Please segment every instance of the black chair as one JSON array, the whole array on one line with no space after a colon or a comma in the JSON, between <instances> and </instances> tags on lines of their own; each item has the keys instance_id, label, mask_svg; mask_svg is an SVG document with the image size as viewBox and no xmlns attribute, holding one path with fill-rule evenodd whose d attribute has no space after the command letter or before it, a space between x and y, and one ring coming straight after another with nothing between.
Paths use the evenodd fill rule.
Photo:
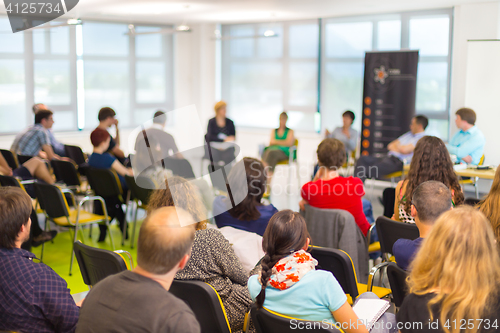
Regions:
<instances>
[{"instance_id":1,"label":"black chair","mask_svg":"<svg viewBox=\"0 0 500 333\"><path fill-rule=\"evenodd\" d=\"M77 146L68 145L64 145L65 149L66 156L73 160L77 165L80 165L86 163L86 159L84 154L81 148Z\"/></svg>"},{"instance_id":2,"label":"black chair","mask_svg":"<svg viewBox=\"0 0 500 333\"><path fill-rule=\"evenodd\" d=\"M195 315L200 325L202 333L227 333L231 332L224 306L216 290L210 285L204 282L192 280L186 281L178 280L174 280L169 290L172 294L186 302Z\"/></svg>"},{"instance_id":3,"label":"black chair","mask_svg":"<svg viewBox=\"0 0 500 333\"><path fill-rule=\"evenodd\" d=\"M277 332L282 333L295 333L297 330L315 333L334 332L343 332L330 325L320 322L309 321L285 316L265 308L258 309L255 303L250 310L251 317L257 333L273 333Z\"/></svg>"},{"instance_id":4,"label":"black chair","mask_svg":"<svg viewBox=\"0 0 500 333\"><path fill-rule=\"evenodd\" d=\"M474 206L475 206L481 201L480 199L472 198L466 198L464 202L465 205Z\"/></svg>"},{"instance_id":5,"label":"black chair","mask_svg":"<svg viewBox=\"0 0 500 333\"><path fill-rule=\"evenodd\" d=\"M382 203L384 207L384 211L383 215L386 217L390 218L393 216L394 212L394 207L396 195L395 190L395 188L390 187L392 188L388 188L384 189L382 197Z\"/></svg>"},{"instance_id":6,"label":"black chair","mask_svg":"<svg viewBox=\"0 0 500 333\"><path fill-rule=\"evenodd\" d=\"M401 238L413 240L419 237L419 230L415 224L404 223L392 220L386 217L382 216L377 218L376 223L377 234L380 242L381 251L387 262L390 258L389 255L392 251L393 246L396 241Z\"/></svg>"},{"instance_id":7,"label":"black chair","mask_svg":"<svg viewBox=\"0 0 500 333\"><path fill-rule=\"evenodd\" d=\"M408 293L408 287L406 281L408 274L406 271L401 268L395 263L390 262L387 266L387 272L389 283L391 287L392 293L392 297L394 302L397 307L400 307L403 302L405 297Z\"/></svg>"},{"instance_id":8,"label":"black chair","mask_svg":"<svg viewBox=\"0 0 500 333\"><path fill-rule=\"evenodd\" d=\"M128 269L126 262L122 256L116 252L92 247L85 245L79 241L74 243L74 251L82 276L84 283L89 286L93 286L106 277L119 273ZM132 259L129 253L121 250L121 253L126 253L129 257L130 262Z\"/></svg>"},{"instance_id":9,"label":"black chair","mask_svg":"<svg viewBox=\"0 0 500 333\"><path fill-rule=\"evenodd\" d=\"M14 169L13 170L19 167L16 157L10 150L0 149L0 151L8 164L10 168Z\"/></svg>"},{"instance_id":10,"label":"black chair","mask_svg":"<svg viewBox=\"0 0 500 333\"><path fill-rule=\"evenodd\" d=\"M109 230L109 220L104 200L100 196L86 197L78 203L77 208L70 208L62 189L54 185L38 183L35 183L34 186L40 207L44 210L47 220L51 220L57 225L70 228L74 230L73 243L76 243L78 231L83 225L98 224L104 224ZM101 215L90 213L82 209L82 205L88 201L99 201L105 214ZM72 247L71 252L71 256L69 274L71 277L74 254ZM110 239L113 250L114 248L113 239L110 233ZM42 249L41 259L43 259L44 243ZM72 193L68 193L73 197L73 201L76 202ZM48 223L45 224L47 228Z\"/></svg>"},{"instance_id":11,"label":"black chair","mask_svg":"<svg viewBox=\"0 0 500 333\"><path fill-rule=\"evenodd\" d=\"M141 184L145 186L139 186L135 180L134 177L125 175L125 180L129 189L129 194L127 200L127 206L130 199L136 203L136 207L134 215L134 219L132 235L131 242L131 248L135 247L134 246L135 235L137 219L137 213L139 208L146 210L149 199L152 192L155 187L153 182L150 179L143 177L140 178ZM122 239L122 246L124 243L125 236Z\"/></svg>"},{"instance_id":12,"label":"black chair","mask_svg":"<svg viewBox=\"0 0 500 333\"><path fill-rule=\"evenodd\" d=\"M32 156L24 155L20 155L18 154L17 156L18 164L21 165L23 164L32 158L34 157Z\"/></svg>"},{"instance_id":13,"label":"black chair","mask_svg":"<svg viewBox=\"0 0 500 333\"><path fill-rule=\"evenodd\" d=\"M310 247L310 253L318 262L317 269L325 270L331 272L336 278L346 295L351 297L350 303L353 303L358 295L370 289L380 298L384 297L390 294L391 290L387 288L375 287L362 283L358 283L354 266L350 257L347 253L341 250L321 247Z\"/></svg>"},{"instance_id":14,"label":"black chair","mask_svg":"<svg viewBox=\"0 0 500 333\"><path fill-rule=\"evenodd\" d=\"M79 175L75 166L72 162L60 160L53 159L51 163L57 181L66 184L67 187L77 189L81 186L81 180Z\"/></svg>"},{"instance_id":15,"label":"black chair","mask_svg":"<svg viewBox=\"0 0 500 333\"><path fill-rule=\"evenodd\" d=\"M165 168L171 170L173 174L187 179L191 179L195 178L195 176L191 165L188 160L184 159L181 159L173 157L166 157L163 159Z\"/></svg>"},{"instance_id":16,"label":"black chair","mask_svg":"<svg viewBox=\"0 0 500 333\"><path fill-rule=\"evenodd\" d=\"M31 198L36 199L36 195L33 186L34 183L38 181L34 180L21 180L15 177L11 176L0 175L0 186L8 187L8 186L21 188L29 194Z\"/></svg>"}]
</instances>

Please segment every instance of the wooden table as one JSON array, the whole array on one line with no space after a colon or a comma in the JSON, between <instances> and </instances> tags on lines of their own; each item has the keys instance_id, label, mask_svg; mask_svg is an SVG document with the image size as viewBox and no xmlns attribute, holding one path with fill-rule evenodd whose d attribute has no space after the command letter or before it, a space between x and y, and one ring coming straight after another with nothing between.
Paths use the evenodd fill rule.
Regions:
<instances>
[{"instance_id":1,"label":"wooden table","mask_svg":"<svg viewBox=\"0 0 500 333\"><path fill-rule=\"evenodd\" d=\"M462 177L467 177L485 179L493 180L495 175L496 169L483 170L471 169L473 168L469 169L466 169L455 171L457 175L461 176Z\"/></svg>"}]
</instances>

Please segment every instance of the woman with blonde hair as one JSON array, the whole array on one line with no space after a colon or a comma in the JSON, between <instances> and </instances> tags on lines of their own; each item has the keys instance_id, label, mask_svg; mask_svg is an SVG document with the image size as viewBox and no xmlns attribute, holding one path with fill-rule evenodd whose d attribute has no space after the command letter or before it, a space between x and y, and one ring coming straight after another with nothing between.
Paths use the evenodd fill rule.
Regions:
<instances>
[{"instance_id":1,"label":"woman with blonde hair","mask_svg":"<svg viewBox=\"0 0 500 333\"><path fill-rule=\"evenodd\" d=\"M227 104L223 101L219 101L214 105L215 117L209 120L207 128L207 133L205 139L207 143L215 142L219 143L226 142L234 142L236 133L234 124L232 120L226 117L226 112ZM206 150L205 158L210 158L213 164L229 164L235 159L235 148L229 144L229 147L220 147L217 145L211 145L211 155Z\"/></svg>"},{"instance_id":2,"label":"woman with blonde hair","mask_svg":"<svg viewBox=\"0 0 500 333\"><path fill-rule=\"evenodd\" d=\"M242 332L245 313L252 302L247 287L248 276L230 244L218 229L207 228L206 211L194 186L184 178L175 176L165 179L165 188L153 191L148 204L148 214L159 207L174 206L182 208L192 215L197 224L194 242L192 247L191 256L186 266L176 274L175 279L182 280L196 280L208 283L217 291L224 305L232 332Z\"/></svg>"},{"instance_id":3,"label":"woman with blonde hair","mask_svg":"<svg viewBox=\"0 0 500 333\"><path fill-rule=\"evenodd\" d=\"M442 214L436 222L430 234L424 241L416 257L410 266L410 275L408 279L409 293L406 297L397 315L399 332L421 332L470 333L496 331L500 323L500 301L499 297L500 271L500 259L493 231L486 217L480 212L469 206L463 206Z\"/></svg>"},{"instance_id":4,"label":"woman with blonde hair","mask_svg":"<svg viewBox=\"0 0 500 333\"><path fill-rule=\"evenodd\" d=\"M482 213L489 219L497 240L500 242L500 167L497 168L495 175L492 186L489 193L477 206Z\"/></svg>"}]
</instances>

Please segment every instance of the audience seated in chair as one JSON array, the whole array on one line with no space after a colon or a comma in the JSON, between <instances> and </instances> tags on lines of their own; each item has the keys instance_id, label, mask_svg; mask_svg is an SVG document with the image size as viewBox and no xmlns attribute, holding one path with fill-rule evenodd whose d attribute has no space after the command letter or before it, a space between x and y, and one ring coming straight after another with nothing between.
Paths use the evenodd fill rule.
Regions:
<instances>
[{"instance_id":1,"label":"audience seated in chair","mask_svg":"<svg viewBox=\"0 0 500 333\"><path fill-rule=\"evenodd\" d=\"M0 330L23 332L74 332L79 314L79 309L72 297L65 281L49 267L36 258L34 254L20 248L22 243L28 240L30 236L32 205L31 199L21 188L13 187L0 187L0 194Z\"/></svg>"},{"instance_id":2,"label":"audience seated in chair","mask_svg":"<svg viewBox=\"0 0 500 333\"><path fill-rule=\"evenodd\" d=\"M348 110L342 114L343 126L341 127L337 127L330 133L327 129L325 134L326 138L333 138L338 140L345 144L346 151L347 155L351 154L352 152L356 150L357 146L358 138L358 132L351 127L355 119L355 115L352 111Z\"/></svg>"},{"instance_id":3,"label":"audience seated in chair","mask_svg":"<svg viewBox=\"0 0 500 333\"><path fill-rule=\"evenodd\" d=\"M189 212L197 223L196 232L190 259L186 266L176 274L175 278L179 280L199 280L210 284L219 294L224 305L228 317L232 332L242 332L245 313L252 302L246 286L248 277L232 247L219 230L211 228L206 229L206 212L194 187L189 181L177 176L173 176L165 180L165 188L153 191L148 204L148 213L155 209L166 206L175 206L184 209Z\"/></svg>"},{"instance_id":4,"label":"audience seated in chair","mask_svg":"<svg viewBox=\"0 0 500 333\"><path fill-rule=\"evenodd\" d=\"M399 324L401 333L418 332L458 333L463 332L496 332L497 328L483 326L478 323L500 323L500 299L498 293L500 285L500 260L496 240L487 218L480 212L469 206L463 206L446 212L440 216L410 266L410 275L408 281L409 293L405 298L396 317ZM461 329L459 323L471 322L467 330ZM420 322L419 330L415 324Z\"/></svg>"},{"instance_id":5,"label":"audience seated in chair","mask_svg":"<svg viewBox=\"0 0 500 333\"><path fill-rule=\"evenodd\" d=\"M182 209L171 207L164 207L150 213L142 225L139 234L137 258L137 267L132 271L125 271L108 277L98 283L92 288L84 302L81 310L76 332L183 332L187 333L200 332L200 327L191 309L181 300L174 296L168 291L176 273L186 265L195 234L193 217Z\"/></svg>"},{"instance_id":6,"label":"audience seated in chair","mask_svg":"<svg viewBox=\"0 0 500 333\"><path fill-rule=\"evenodd\" d=\"M52 111L46 109L35 112L35 125L29 127L16 137L10 149L15 154L29 156L39 156L49 160L56 159L64 159L69 161L69 159L62 157L55 153L52 146L50 130L54 123Z\"/></svg>"},{"instance_id":7,"label":"audience seated in chair","mask_svg":"<svg viewBox=\"0 0 500 333\"><path fill-rule=\"evenodd\" d=\"M436 181L427 181L418 185L413 194L411 205L411 216L415 219L415 223L419 230L420 237L414 240L404 239L400 239L394 243L392 253L395 257L397 265L405 270L407 269L421 245L424 238L428 236L435 222L440 215L452 208L452 203L451 192L443 183Z\"/></svg>"},{"instance_id":8,"label":"audience seated in chair","mask_svg":"<svg viewBox=\"0 0 500 333\"><path fill-rule=\"evenodd\" d=\"M239 229L263 235L270 218L278 211L272 204L266 205L261 202L263 196L266 189L266 175L264 167L261 161L253 158L246 157L237 164L244 164L234 166L228 176L229 184L231 188L232 196L236 204L233 208L230 198L223 196L216 197L213 204L213 214L218 227L230 226ZM248 192L242 193L244 196L238 194L244 189L248 189Z\"/></svg>"},{"instance_id":9,"label":"audience seated in chair","mask_svg":"<svg viewBox=\"0 0 500 333\"><path fill-rule=\"evenodd\" d=\"M300 214L287 209L277 213L271 218L263 238L263 248L266 254L261 262L261 274L251 276L248 282L249 293L256 302L258 309L265 308L283 315L305 320L334 323L338 322L342 324L358 322L358 318L348 303L347 298L341 286L331 272L314 269L318 262L306 251L310 245L310 240L305 221ZM358 324L345 329L346 333L359 332L368 332L364 324ZM382 321L395 323L394 315L384 313ZM376 295L370 294L360 298L371 298Z\"/></svg>"},{"instance_id":10,"label":"audience seated in chair","mask_svg":"<svg viewBox=\"0 0 500 333\"><path fill-rule=\"evenodd\" d=\"M362 197L365 195L363 184L360 179L353 177L343 177L339 176L338 169L344 164L346 157L344 144L337 139L327 138L322 141L318 147L317 152L318 160L320 167L313 180L303 185L301 192L302 199L299 205L303 211L306 203L313 207L325 209L342 209L348 211L354 216L356 223L364 235L366 236L370 226L363 211Z\"/></svg>"},{"instance_id":11,"label":"audience seated in chair","mask_svg":"<svg viewBox=\"0 0 500 333\"><path fill-rule=\"evenodd\" d=\"M94 149L88 160L89 167L100 169L112 169L117 173L124 193L126 193L128 189L124 176L126 175L133 176L133 169L125 167L113 156L107 152L110 143L111 137L107 131L97 127L91 134L90 138ZM123 230L123 225L125 223L125 216L119 199L107 197L105 199L108 210L109 217L116 217L120 225L120 230ZM101 232L99 238L100 242L105 240L106 233L106 229L104 226L100 226Z\"/></svg>"},{"instance_id":12,"label":"audience seated in chair","mask_svg":"<svg viewBox=\"0 0 500 333\"><path fill-rule=\"evenodd\" d=\"M394 215L392 218L397 221L408 223L414 223L414 219L411 215L411 204L415 188L423 182L430 180L438 181L446 185L450 190L452 194L452 201L454 206L462 205L464 201L464 196L461 188L451 160L444 143L441 139L433 136L425 136L417 143L409 171L405 179L399 182L396 188L396 197L394 207Z\"/></svg>"},{"instance_id":13,"label":"audience seated in chair","mask_svg":"<svg viewBox=\"0 0 500 333\"><path fill-rule=\"evenodd\" d=\"M98 116L99 124L96 129L101 129L106 131L114 125L116 134L115 138L111 137L110 142L108 148L104 151L112 154L124 165L126 164L126 160L124 152L120 148L120 136L118 126L119 121L115 118L116 112L112 108L108 107L104 107L99 110Z\"/></svg>"},{"instance_id":14,"label":"audience seated in chair","mask_svg":"<svg viewBox=\"0 0 500 333\"><path fill-rule=\"evenodd\" d=\"M498 242L500 242L500 178L500 165L496 171L492 186L488 194L477 206L482 213L486 215L486 216L490 222Z\"/></svg>"},{"instance_id":15,"label":"audience seated in chair","mask_svg":"<svg viewBox=\"0 0 500 333\"><path fill-rule=\"evenodd\" d=\"M389 174L403 170L404 164L409 162L412 160L413 152L417 143L425 134L425 130L428 124L428 120L425 116L419 115L413 118L410 125L410 131L401 136L388 144L387 149L389 150L388 154L380 157L370 156L362 156L357 160L355 170L355 176L359 177L364 182L366 178L382 178Z\"/></svg>"},{"instance_id":16,"label":"audience seated in chair","mask_svg":"<svg viewBox=\"0 0 500 333\"><path fill-rule=\"evenodd\" d=\"M476 118L476 114L471 108L462 108L456 111L456 116L455 123L459 131L454 135L446 146L450 154L455 155L457 159L457 162L478 165L482 157L486 140L482 132L475 126Z\"/></svg>"},{"instance_id":17,"label":"audience seated in chair","mask_svg":"<svg viewBox=\"0 0 500 333\"><path fill-rule=\"evenodd\" d=\"M225 142L234 142L236 133L234 124L232 120L226 117L226 110L227 104L223 101L219 101L214 105L215 117L209 120L207 128L207 133L205 137L206 143L216 142L220 143ZM221 147L215 147L211 146L211 156L208 151L205 151L205 159L211 159L211 163L215 165L226 165L231 163L235 157L235 148L231 146L225 148Z\"/></svg>"}]
</instances>

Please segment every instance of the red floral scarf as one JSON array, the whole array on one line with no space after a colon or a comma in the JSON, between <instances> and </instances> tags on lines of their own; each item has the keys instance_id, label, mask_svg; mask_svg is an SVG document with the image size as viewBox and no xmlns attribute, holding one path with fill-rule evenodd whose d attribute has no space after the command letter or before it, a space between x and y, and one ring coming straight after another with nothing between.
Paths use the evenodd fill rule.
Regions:
<instances>
[{"instance_id":1,"label":"red floral scarf","mask_svg":"<svg viewBox=\"0 0 500 333\"><path fill-rule=\"evenodd\" d=\"M297 282L307 273L312 270L315 270L315 266L319 263L310 254L303 250L299 250L278 261L272 269L272 274L269 280L268 284L277 289L282 290L289 288Z\"/></svg>"}]
</instances>

